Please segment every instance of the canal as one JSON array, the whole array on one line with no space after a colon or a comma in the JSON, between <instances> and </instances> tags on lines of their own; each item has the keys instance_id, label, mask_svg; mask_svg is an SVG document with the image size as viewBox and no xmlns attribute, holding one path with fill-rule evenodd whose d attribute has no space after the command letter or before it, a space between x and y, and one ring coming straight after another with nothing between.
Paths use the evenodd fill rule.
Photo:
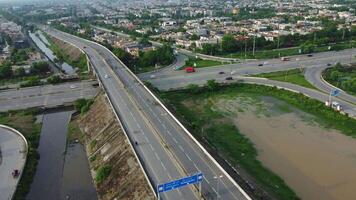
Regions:
<instances>
[{"instance_id":1,"label":"canal","mask_svg":"<svg viewBox=\"0 0 356 200\"><path fill-rule=\"evenodd\" d=\"M26 199L30 200L47 199L55 200L66 199L80 199L96 200L97 196L89 170L89 165L84 147L80 144L71 144L67 146L67 128L73 111L69 110L62 110L64 111L46 112L42 117L42 127L40 141L38 150L40 155L40 157L35 176L28 195Z\"/></svg>"}]
</instances>

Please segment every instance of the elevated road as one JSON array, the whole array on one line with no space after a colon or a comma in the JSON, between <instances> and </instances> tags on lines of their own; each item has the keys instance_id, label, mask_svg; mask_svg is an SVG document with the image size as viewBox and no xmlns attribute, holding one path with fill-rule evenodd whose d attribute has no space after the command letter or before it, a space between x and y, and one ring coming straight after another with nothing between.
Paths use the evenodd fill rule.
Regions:
<instances>
[{"instance_id":1,"label":"elevated road","mask_svg":"<svg viewBox=\"0 0 356 200\"><path fill-rule=\"evenodd\" d=\"M47 85L31 87L22 88L18 89L0 90L0 112L11 110L25 109L35 107L43 107L47 108L54 107L66 104L71 104L76 100L80 98L92 98L96 95L99 90L99 88L95 86L98 83L95 81L83 81L79 82L70 82L61 84L53 85Z\"/></svg>"},{"instance_id":2,"label":"elevated road","mask_svg":"<svg viewBox=\"0 0 356 200\"><path fill-rule=\"evenodd\" d=\"M27 144L23 137L20 136L16 130L11 130L4 126L0 125L0 195L0 199L7 200L11 200L13 195L16 190L17 185L20 178L20 176L17 178L13 178L12 174L13 170L18 169L21 174L25 165L27 153Z\"/></svg>"},{"instance_id":3,"label":"elevated road","mask_svg":"<svg viewBox=\"0 0 356 200\"><path fill-rule=\"evenodd\" d=\"M100 80L101 80L115 111L121 120L126 130L131 141L136 141L140 144L134 147L144 165L145 170L152 181L153 185L159 184L168 181L200 171L204 173L204 179L202 185L202 194L209 198L215 198L219 195L223 199L250 199L240 187L236 183L199 144L189 134L179 123L140 82L111 52L102 46L97 44L59 31L47 29L46 32L51 35L65 41L73 44L85 51ZM190 186L178 190L165 193L160 196L164 199L199 199L194 187ZM217 181L219 181L219 192L216 187ZM213 178L223 175L219 180Z\"/></svg>"}]
</instances>

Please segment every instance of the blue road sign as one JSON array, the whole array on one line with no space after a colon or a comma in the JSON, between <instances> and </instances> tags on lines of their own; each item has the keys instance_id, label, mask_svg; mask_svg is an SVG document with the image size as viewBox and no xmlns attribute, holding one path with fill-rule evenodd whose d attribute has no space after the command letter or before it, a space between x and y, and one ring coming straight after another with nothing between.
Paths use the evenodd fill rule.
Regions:
<instances>
[{"instance_id":1,"label":"blue road sign","mask_svg":"<svg viewBox=\"0 0 356 200\"><path fill-rule=\"evenodd\" d=\"M332 90L331 92L331 96L338 96L340 92L340 90L339 90L335 89L337 90Z\"/></svg>"},{"instance_id":2,"label":"blue road sign","mask_svg":"<svg viewBox=\"0 0 356 200\"><path fill-rule=\"evenodd\" d=\"M203 179L203 174L201 173L199 173L188 177L186 177L176 180L159 185L158 186L158 193L169 191L175 189L188 185L197 183L202 181Z\"/></svg>"}]
</instances>

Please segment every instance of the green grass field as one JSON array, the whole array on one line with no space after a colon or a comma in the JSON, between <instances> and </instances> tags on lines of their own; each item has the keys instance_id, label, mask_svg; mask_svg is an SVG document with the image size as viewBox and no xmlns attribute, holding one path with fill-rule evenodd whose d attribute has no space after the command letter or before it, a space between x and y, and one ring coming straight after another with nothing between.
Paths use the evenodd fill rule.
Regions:
<instances>
[{"instance_id":1,"label":"green grass field","mask_svg":"<svg viewBox=\"0 0 356 200\"><path fill-rule=\"evenodd\" d=\"M276 72L266 73L255 75L253 76L259 77L266 78L279 81L292 83L298 85L309 88L313 89L317 89L310 83L306 80L303 73L303 69L291 69L293 70L280 71Z\"/></svg>"},{"instance_id":2,"label":"green grass field","mask_svg":"<svg viewBox=\"0 0 356 200\"><path fill-rule=\"evenodd\" d=\"M183 69L188 66L194 66L194 62L196 64L196 68L200 68L216 66L224 64L222 62L211 60L206 60L193 58L189 58L189 60L187 60L185 66L182 68L180 69Z\"/></svg>"}]
</instances>

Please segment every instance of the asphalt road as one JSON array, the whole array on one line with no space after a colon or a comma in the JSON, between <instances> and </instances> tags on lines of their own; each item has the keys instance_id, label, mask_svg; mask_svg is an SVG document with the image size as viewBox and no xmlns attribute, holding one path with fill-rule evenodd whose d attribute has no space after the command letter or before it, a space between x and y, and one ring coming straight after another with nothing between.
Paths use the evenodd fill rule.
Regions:
<instances>
[{"instance_id":1,"label":"asphalt road","mask_svg":"<svg viewBox=\"0 0 356 200\"><path fill-rule=\"evenodd\" d=\"M14 193L18 184L19 178L13 178L12 173L14 169L18 169L21 173L26 162L24 152L27 152L25 141L17 134L7 129L0 127L0 150L1 154L0 165L0 200L11 200Z\"/></svg>"},{"instance_id":2,"label":"asphalt road","mask_svg":"<svg viewBox=\"0 0 356 200\"><path fill-rule=\"evenodd\" d=\"M307 80L317 88L320 90L326 92L324 93L329 93L333 90L337 89L340 90L340 95L339 93L338 98L347 101L356 105L356 97L347 93L344 91L326 82L322 77L322 72L326 69L330 67L328 66L319 66L317 67L306 68L308 69L305 72L305 76L306 80Z\"/></svg>"},{"instance_id":3,"label":"asphalt road","mask_svg":"<svg viewBox=\"0 0 356 200\"><path fill-rule=\"evenodd\" d=\"M207 156L199 147L161 106L159 106L155 100L122 64L106 49L99 45L73 36L68 34L53 30L46 30L46 32L54 36L63 40L74 44L85 51L101 80L111 101L116 112L120 118L131 140L140 143L135 147L136 153L140 156L148 176L152 179L154 184L160 184L174 179L201 171L204 175L204 180L202 186L203 190L203 194L210 198L216 197L219 193L221 199L249 199L240 188L225 175L219 179L213 179L225 173L211 160ZM193 187L189 186L181 189L161 194L163 199L198 199L197 195L194 191ZM218 194L216 192L217 181L219 181L219 189Z\"/></svg>"},{"instance_id":4,"label":"asphalt road","mask_svg":"<svg viewBox=\"0 0 356 200\"><path fill-rule=\"evenodd\" d=\"M5 112L3 111L23 109L35 107L53 107L69 103L71 103L80 98L93 98L98 92L99 88L92 85L98 83L95 81L82 81L80 82L70 82L61 84L53 85L47 85L31 87L23 88L18 89L0 90L0 111Z\"/></svg>"}]
</instances>

